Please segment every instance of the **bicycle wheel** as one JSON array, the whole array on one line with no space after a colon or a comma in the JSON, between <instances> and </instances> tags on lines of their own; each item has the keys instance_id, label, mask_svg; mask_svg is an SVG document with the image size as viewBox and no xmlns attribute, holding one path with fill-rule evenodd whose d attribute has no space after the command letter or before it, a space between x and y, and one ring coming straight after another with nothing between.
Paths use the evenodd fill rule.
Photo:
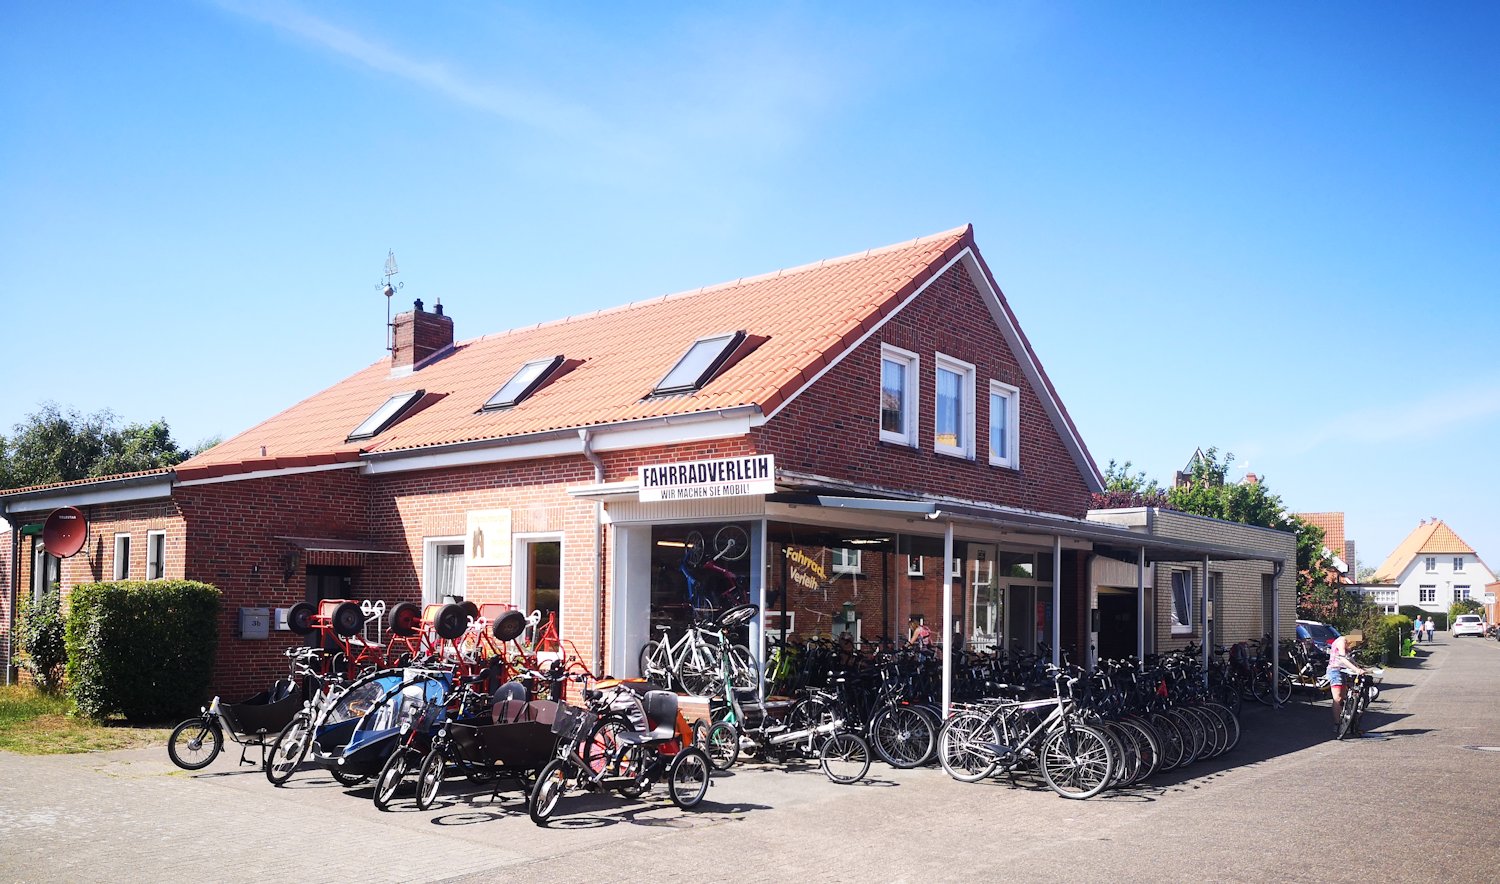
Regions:
<instances>
[{"instance_id":1,"label":"bicycle wheel","mask_svg":"<svg viewBox=\"0 0 1500 884\"><path fill-rule=\"evenodd\" d=\"M1041 748L1041 767L1043 778L1049 787L1065 798L1084 799L1094 796L1110 784L1115 763L1107 738L1092 726L1076 724L1051 733L1043 742Z\"/></svg>"},{"instance_id":2,"label":"bicycle wheel","mask_svg":"<svg viewBox=\"0 0 1500 884\"><path fill-rule=\"evenodd\" d=\"M632 724L623 716L618 714L611 714L599 720L594 726L586 740L579 749L585 769L594 775L605 771L610 777L615 775L619 766L623 763L625 750L619 740L619 735L633 730Z\"/></svg>"},{"instance_id":3,"label":"bicycle wheel","mask_svg":"<svg viewBox=\"0 0 1500 884\"><path fill-rule=\"evenodd\" d=\"M1110 786L1117 787L1126 785L1134 779L1140 761L1136 754L1134 741L1113 721L1099 721L1092 725L1106 737L1115 759L1113 774Z\"/></svg>"},{"instance_id":4,"label":"bicycle wheel","mask_svg":"<svg viewBox=\"0 0 1500 884\"><path fill-rule=\"evenodd\" d=\"M1202 753L1207 740L1202 724L1197 718L1186 713L1180 707L1167 710L1166 714L1177 726L1183 737L1181 767L1193 763Z\"/></svg>"},{"instance_id":5,"label":"bicycle wheel","mask_svg":"<svg viewBox=\"0 0 1500 884\"><path fill-rule=\"evenodd\" d=\"M1237 745L1241 731L1239 723L1234 714L1225 706L1215 703L1206 703L1203 708L1218 715L1226 729L1227 741L1223 751L1230 751Z\"/></svg>"},{"instance_id":6,"label":"bicycle wheel","mask_svg":"<svg viewBox=\"0 0 1500 884\"><path fill-rule=\"evenodd\" d=\"M566 789L568 774L568 763L566 759L559 758L551 761L542 769L528 797L528 813L533 822L540 826L545 826L555 811L560 800Z\"/></svg>"},{"instance_id":7,"label":"bicycle wheel","mask_svg":"<svg viewBox=\"0 0 1500 884\"><path fill-rule=\"evenodd\" d=\"M355 774L347 772L336 765L330 769L331 776L341 785L347 788L358 785L369 779L369 776L365 774Z\"/></svg>"},{"instance_id":8,"label":"bicycle wheel","mask_svg":"<svg viewBox=\"0 0 1500 884\"><path fill-rule=\"evenodd\" d=\"M728 647L731 685L737 689L754 689L759 687L760 670L759 664L749 649L743 645L735 644Z\"/></svg>"},{"instance_id":9,"label":"bicycle wheel","mask_svg":"<svg viewBox=\"0 0 1500 884\"><path fill-rule=\"evenodd\" d=\"M714 535L714 554L716 558L725 561L736 561L744 557L749 552L749 536L745 529L736 524L729 524L720 528Z\"/></svg>"},{"instance_id":10,"label":"bicycle wheel","mask_svg":"<svg viewBox=\"0 0 1500 884\"><path fill-rule=\"evenodd\" d=\"M1276 680L1274 685L1275 691L1274 697L1276 705L1283 704L1290 700L1292 693L1292 682L1291 675L1278 667Z\"/></svg>"},{"instance_id":11,"label":"bicycle wheel","mask_svg":"<svg viewBox=\"0 0 1500 884\"><path fill-rule=\"evenodd\" d=\"M208 717L198 717L181 722L171 732L167 746L169 757L175 765L186 770L199 770L209 765L223 748L223 735L215 721Z\"/></svg>"},{"instance_id":12,"label":"bicycle wheel","mask_svg":"<svg viewBox=\"0 0 1500 884\"><path fill-rule=\"evenodd\" d=\"M295 716L280 733L274 743L265 764L264 772L269 782L278 787L286 782L299 765L306 753L311 742L310 738L311 732L310 721L306 715L300 714Z\"/></svg>"},{"instance_id":13,"label":"bicycle wheel","mask_svg":"<svg viewBox=\"0 0 1500 884\"><path fill-rule=\"evenodd\" d=\"M931 756L935 748L936 734L932 725L926 717L912 707L891 705L882 708L871 718L869 729L870 741L877 755L888 764L898 769L909 769L925 763Z\"/></svg>"},{"instance_id":14,"label":"bicycle wheel","mask_svg":"<svg viewBox=\"0 0 1500 884\"><path fill-rule=\"evenodd\" d=\"M668 797L680 809L689 809L701 802L707 791L713 766L708 756L701 748L687 747L677 753L668 770Z\"/></svg>"},{"instance_id":15,"label":"bicycle wheel","mask_svg":"<svg viewBox=\"0 0 1500 884\"><path fill-rule=\"evenodd\" d=\"M398 749L387 759L378 776L373 796L375 806L383 811L389 810L389 806L410 768L410 761L404 748Z\"/></svg>"},{"instance_id":16,"label":"bicycle wheel","mask_svg":"<svg viewBox=\"0 0 1500 884\"><path fill-rule=\"evenodd\" d=\"M1169 771L1181 766L1183 762L1185 741L1181 730L1171 718L1163 713L1150 713L1149 721L1153 731L1157 734L1161 756L1158 771Z\"/></svg>"},{"instance_id":17,"label":"bicycle wheel","mask_svg":"<svg viewBox=\"0 0 1500 884\"><path fill-rule=\"evenodd\" d=\"M419 768L417 782L417 805L420 810L427 810L434 804L441 787L446 765L441 748L434 746L423 759Z\"/></svg>"},{"instance_id":18,"label":"bicycle wheel","mask_svg":"<svg viewBox=\"0 0 1500 884\"><path fill-rule=\"evenodd\" d=\"M659 684L666 688L670 686L668 679L670 671L667 665L667 658L668 650L664 642L656 641L648 641L641 649L638 656L639 672L641 677L654 684Z\"/></svg>"},{"instance_id":19,"label":"bicycle wheel","mask_svg":"<svg viewBox=\"0 0 1500 884\"><path fill-rule=\"evenodd\" d=\"M986 748L986 744L1000 744L1000 734L983 713L960 713L942 724L938 732L937 753L940 764L950 777L961 782L976 782L991 775L998 765L995 754Z\"/></svg>"},{"instance_id":20,"label":"bicycle wheel","mask_svg":"<svg viewBox=\"0 0 1500 884\"><path fill-rule=\"evenodd\" d=\"M710 727L703 742L714 768L721 771L730 769L738 759L740 752L740 740L738 728L726 722L718 722Z\"/></svg>"},{"instance_id":21,"label":"bicycle wheel","mask_svg":"<svg viewBox=\"0 0 1500 884\"><path fill-rule=\"evenodd\" d=\"M1128 733L1135 743L1139 764L1131 785L1145 781L1159 768L1161 761L1160 743L1154 730L1148 725L1138 720L1129 718L1120 720L1119 725Z\"/></svg>"},{"instance_id":22,"label":"bicycle wheel","mask_svg":"<svg viewBox=\"0 0 1500 884\"><path fill-rule=\"evenodd\" d=\"M676 675L684 691L690 695L712 697L722 694L722 666L716 655L708 647L696 646L688 648L683 658L678 661Z\"/></svg>"},{"instance_id":23,"label":"bicycle wheel","mask_svg":"<svg viewBox=\"0 0 1500 884\"><path fill-rule=\"evenodd\" d=\"M865 778L871 764L869 744L861 737L852 731L839 731L824 741L819 753L819 765L830 781L840 784L851 784Z\"/></svg>"},{"instance_id":24,"label":"bicycle wheel","mask_svg":"<svg viewBox=\"0 0 1500 884\"><path fill-rule=\"evenodd\" d=\"M787 721L788 731L796 731L814 728L833 720L835 711L829 703L819 697L810 697L797 701L788 712Z\"/></svg>"}]
</instances>

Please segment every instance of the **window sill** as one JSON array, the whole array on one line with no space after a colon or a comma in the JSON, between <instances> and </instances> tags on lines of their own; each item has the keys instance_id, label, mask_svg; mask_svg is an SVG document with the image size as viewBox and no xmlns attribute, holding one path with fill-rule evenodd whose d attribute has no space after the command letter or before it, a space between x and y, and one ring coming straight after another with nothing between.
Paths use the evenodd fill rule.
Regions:
<instances>
[{"instance_id":1,"label":"window sill","mask_svg":"<svg viewBox=\"0 0 1500 884\"><path fill-rule=\"evenodd\" d=\"M941 456L970 462L974 462L974 456L970 453L955 449L948 449L934 448L934 454Z\"/></svg>"},{"instance_id":2,"label":"window sill","mask_svg":"<svg viewBox=\"0 0 1500 884\"><path fill-rule=\"evenodd\" d=\"M919 444L914 440L890 438L883 436L878 439L878 446L907 450L916 450Z\"/></svg>"}]
</instances>

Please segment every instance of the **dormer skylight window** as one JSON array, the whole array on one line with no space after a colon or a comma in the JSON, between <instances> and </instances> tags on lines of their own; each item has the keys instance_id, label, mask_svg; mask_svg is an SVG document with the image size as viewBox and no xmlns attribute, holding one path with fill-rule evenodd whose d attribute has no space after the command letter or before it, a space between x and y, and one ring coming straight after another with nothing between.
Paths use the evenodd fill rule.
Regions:
<instances>
[{"instance_id":1,"label":"dormer skylight window","mask_svg":"<svg viewBox=\"0 0 1500 884\"><path fill-rule=\"evenodd\" d=\"M517 404L533 393L562 364L564 356L558 355L526 362L483 406L481 410L488 411L508 408Z\"/></svg>"},{"instance_id":2,"label":"dormer skylight window","mask_svg":"<svg viewBox=\"0 0 1500 884\"><path fill-rule=\"evenodd\" d=\"M346 440L348 442L372 438L380 433L403 417L416 402L425 394L425 390L416 390L393 395L350 433Z\"/></svg>"},{"instance_id":3,"label":"dormer skylight window","mask_svg":"<svg viewBox=\"0 0 1500 884\"><path fill-rule=\"evenodd\" d=\"M652 395L665 395L698 390L713 377L746 338L745 330L698 339L653 389Z\"/></svg>"}]
</instances>

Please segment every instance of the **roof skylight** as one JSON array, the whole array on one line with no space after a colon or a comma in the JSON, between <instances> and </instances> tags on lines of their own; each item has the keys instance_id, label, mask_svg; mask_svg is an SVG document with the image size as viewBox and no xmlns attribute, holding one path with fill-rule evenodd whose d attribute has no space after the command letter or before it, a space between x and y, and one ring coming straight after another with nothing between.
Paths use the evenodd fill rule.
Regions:
<instances>
[{"instance_id":1,"label":"roof skylight","mask_svg":"<svg viewBox=\"0 0 1500 884\"><path fill-rule=\"evenodd\" d=\"M398 420L424 395L426 391L420 389L393 395L352 431L346 439L347 442L371 438L383 431Z\"/></svg>"},{"instance_id":2,"label":"roof skylight","mask_svg":"<svg viewBox=\"0 0 1500 884\"><path fill-rule=\"evenodd\" d=\"M698 339L653 389L652 395L661 395L692 391L700 388L711 379L746 336L744 330Z\"/></svg>"},{"instance_id":3,"label":"roof skylight","mask_svg":"<svg viewBox=\"0 0 1500 884\"><path fill-rule=\"evenodd\" d=\"M557 355L527 362L483 405L482 410L496 410L511 407L523 400L533 392L550 376L563 361L563 355Z\"/></svg>"}]
</instances>

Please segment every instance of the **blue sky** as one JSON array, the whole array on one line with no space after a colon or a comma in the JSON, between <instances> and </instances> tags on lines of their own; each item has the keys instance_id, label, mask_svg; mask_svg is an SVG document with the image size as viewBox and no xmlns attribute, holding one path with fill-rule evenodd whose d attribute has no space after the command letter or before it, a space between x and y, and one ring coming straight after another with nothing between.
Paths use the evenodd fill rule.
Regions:
<instances>
[{"instance_id":1,"label":"blue sky","mask_svg":"<svg viewBox=\"0 0 1500 884\"><path fill-rule=\"evenodd\" d=\"M1493 351L1500 244L1500 8L1490 4L1089 4L1055 3L833 4L532 5L163 1L149 4L7 3L0 12L0 301L7 328L0 427L8 429L44 400L139 421L165 417L183 443L235 433L382 357L386 306L376 287L388 248L398 255L402 304L441 297L463 338L883 245L973 222L981 249L1100 465L1116 457L1165 479L1201 444L1231 450L1297 510L1343 510L1364 562L1374 565L1422 518L1439 516L1500 567L1500 521L1484 495L1493 493L1500 382Z\"/></svg>"}]
</instances>

